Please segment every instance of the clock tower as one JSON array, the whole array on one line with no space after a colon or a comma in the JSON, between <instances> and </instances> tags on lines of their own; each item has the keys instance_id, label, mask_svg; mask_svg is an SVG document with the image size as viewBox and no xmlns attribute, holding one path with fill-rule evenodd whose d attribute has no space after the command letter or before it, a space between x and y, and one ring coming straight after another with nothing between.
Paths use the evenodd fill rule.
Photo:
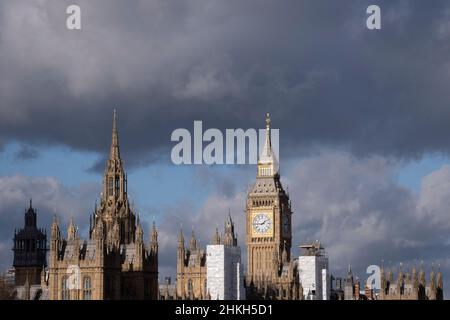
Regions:
<instances>
[{"instance_id":1,"label":"clock tower","mask_svg":"<svg viewBox=\"0 0 450 320\"><path fill-rule=\"evenodd\" d=\"M280 182L279 165L275 155L272 149L270 133L270 117L267 113L266 124L266 132L265 143L258 160L256 181L247 196L246 215L247 255L247 281L251 281L256 288L262 287L267 281L276 282L280 274L283 263L289 262L292 239L291 217L292 213L288 194L284 190Z\"/></svg>"}]
</instances>

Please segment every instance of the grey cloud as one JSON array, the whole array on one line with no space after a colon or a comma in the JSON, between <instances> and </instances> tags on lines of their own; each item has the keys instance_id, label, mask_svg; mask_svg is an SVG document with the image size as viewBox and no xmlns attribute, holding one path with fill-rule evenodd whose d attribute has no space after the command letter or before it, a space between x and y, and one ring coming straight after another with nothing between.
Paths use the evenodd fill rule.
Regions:
<instances>
[{"instance_id":1,"label":"grey cloud","mask_svg":"<svg viewBox=\"0 0 450 320\"><path fill-rule=\"evenodd\" d=\"M334 275L344 275L349 263L361 279L365 279L365 268L372 264L379 264L384 260L385 267L395 268L401 262L409 266L418 265L422 259L429 272L433 263L439 265L444 274L445 287L450 286L450 262L446 255L449 249L448 238L450 227L448 220L448 210L450 167L444 166L423 178L421 188L417 193L398 185L395 179L400 164L395 160L377 156L360 159L346 152L323 150L319 154L311 156L300 162L293 162L284 166L282 179L285 187L289 189L294 211L293 225L294 233L293 255L297 256L299 251L295 244L318 239L323 243L330 257L330 265ZM148 213L156 215L160 244L160 279L175 275L177 236L182 227L187 244L193 227L201 247L209 243L216 227L221 231L229 209L235 222L238 239L245 259L245 206L247 187L254 179L254 170L237 168L224 175L206 168L203 177L193 181L192 187L215 185L206 199L198 204L191 199L179 199L173 204L144 209L142 216L145 230L150 230L152 218ZM16 208L25 207L29 196L34 195L39 214L40 225L48 227L54 211L53 203L58 199L57 212L63 213L66 222L72 211L76 213L76 220L82 231L87 228L90 201L85 200L97 192L98 186L65 187L53 178L29 178L18 176L0 179L2 210L0 216L3 236L0 242L2 262L6 267L11 257L8 246L12 236L12 226L22 226L22 212ZM232 192L223 194L221 179L230 185Z\"/></svg>"},{"instance_id":2,"label":"grey cloud","mask_svg":"<svg viewBox=\"0 0 450 320\"><path fill-rule=\"evenodd\" d=\"M33 207L37 208L38 220L38 227L45 228L48 232L55 213L60 221L60 226L64 232L71 216L80 228L80 232L82 235L87 233L89 214L93 209L94 198L91 197L99 187L95 185L83 184L77 187L70 187L64 186L61 182L54 178L50 177L29 177L17 175L16 176L0 177L0 269L4 270L12 265L12 241L14 234L14 230L23 227L24 223L24 214L29 205L29 200L33 198Z\"/></svg>"},{"instance_id":3,"label":"grey cloud","mask_svg":"<svg viewBox=\"0 0 450 320\"><path fill-rule=\"evenodd\" d=\"M348 264L352 264L359 276L365 279L365 268L372 264L381 264L383 259L387 268L391 261L391 267L396 269L400 261L411 266L424 260L428 269L434 263L440 263L447 285L450 281L447 277L450 273L446 255L449 249L447 236L450 229L448 222L448 198L450 191L447 183L450 173L448 165L423 178L421 190L418 194L399 185L395 180L395 175L399 167L397 162L389 159L378 157L358 159L348 153L336 152L324 152L305 160L292 167L286 180L290 187L295 214L294 220L295 236L297 242L311 241L317 239L322 241L329 254L331 267L336 274L344 275Z\"/></svg>"},{"instance_id":4,"label":"grey cloud","mask_svg":"<svg viewBox=\"0 0 450 320\"><path fill-rule=\"evenodd\" d=\"M156 161L169 161L170 133L175 128L191 126L194 119L202 119L207 127L262 127L265 111L271 111L274 125L282 129L281 153L287 157L307 154L317 146L334 146L362 156L376 154L411 159L432 151L448 152L450 113L446 107L450 99L446 85L449 76L448 2L436 1L431 4L420 1L377 1L383 9L383 28L379 33L365 30L365 8L374 1L348 1L345 6L334 1L285 1L279 4L268 1L162 1L125 3L121 1L79 1L83 15L83 31L72 32L65 29L65 8L69 1L42 1L36 2L1 1L0 28L0 136L2 143L17 140L32 144L64 144L78 150L105 152L107 145L112 107L119 108L121 136L127 162L134 166Z\"/></svg>"},{"instance_id":5,"label":"grey cloud","mask_svg":"<svg viewBox=\"0 0 450 320\"><path fill-rule=\"evenodd\" d=\"M414 192L399 185L395 179L401 164L394 159L375 156L362 159L345 152L324 150L301 161L285 164L282 168L283 184L289 191L293 206L294 245L292 254L296 256L300 253L297 244L318 239L322 241L329 255L332 272L336 276L344 276L349 263L360 279L365 279L367 265L384 263L385 267L395 270L400 262L409 267L416 266L423 260L428 273L433 264L440 267L444 274L445 287L449 285L450 264L447 257L450 226L448 222L448 209L450 170L447 165L424 177L420 191ZM222 176L211 170L207 176L216 181L215 185L220 186L222 179L233 184L234 194L224 194L219 187L213 190L208 198L198 206L190 201L184 201L162 209L160 232L163 271L160 276L175 276L172 268L176 262L175 254L177 235L181 224L187 243L193 226L202 246L208 244L216 227L221 230L229 208L235 221L240 244L245 258L245 202L248 184L254 181L254 170L247 169L230 172L228 176ZM202 184L206 181L202 178L195 183Z\"/></svg>"}]
</instances>

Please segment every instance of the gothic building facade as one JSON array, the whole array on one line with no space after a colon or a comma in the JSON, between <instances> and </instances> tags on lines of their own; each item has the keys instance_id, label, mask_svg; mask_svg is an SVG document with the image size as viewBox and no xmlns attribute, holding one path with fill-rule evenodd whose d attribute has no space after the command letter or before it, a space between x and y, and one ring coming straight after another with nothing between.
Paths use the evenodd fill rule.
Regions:
<instances>
[{"instance_id":1,"label":"gothic building facade","mask_svg":"<svg viewBox=\"0 0 450 320\"><path fill-rule=\"evenodd\" d=\"M284 190L280 180L279 165L271 145L270 122L269 114L267 114L266 123L266 136L264 146L258 161L256 181L247 196L246 213L247 255L247 272L246 277L247 297L251 299L287 299L294 300L302 298L299 280L296 261L291 258L292 236L292 212L289 196Z\"/></svg>"},{"instance_id":2,"label":"gothic building facade","mask_svg":"<svg viewBox=\"0 0 450 320\"><path fill-rule=\"evenodd\" d=\"M56 217L51 227L51 233L48 272L42 285L47 287L49 299L54 300L157 299L158 295L158 235L154 223L148 245L144 241L143 230L139 219L130 204L127 192L127 176L120 156L116 117L114 110L111 148L104 175L103 188L99 205L97 203L90 219L89 239L85 240L79 238L78 231L72 220L67 230L67 238L63 237Z\"/></svg>"},{"instance_id":3,"label":"gothic building facade","mask_svg":"<svg viewBox=\"0 0 450 320\"><path fill-rule=\"evenodd\" d=\"M396 280L391 270L390 269L386 274L383 266L380 271L381 287L378 299L383 300L443 300L443 281L442 274L439 269L437 274L432 270L430 274L428 283L427 285L426 276L422 265L418 273L415 266L412 268L411 272L408 271L404 272L402 265L400 265Z\"/></svg>"},{"instance_id":4,"label":"gothic building facade","mask_svg":"<svg viewBox=\"0 0 450 320\"><path fill-rule=\"evenodd\" d=\"M181 229L178 237L177 258L176 295L178 299L202 300L207 298L207 293L206 256L206 250L198 246L194 231L192 231L187 249L185 246L184 236Z\"/></svg>"},{"instance_id":5,"label":"gothic building facade","mask_svg":"<svg viewBox=\"0 0 450 320\"><path fill-rule=\"evenodd\" d=\"M216 285L214 284L208 284L207 280L208 276L207 271L207 250L198 246L194 231L192 231L188 247L185 247L185 242L182 230L181 229L178 237L177 258L177 266L176 289L170 297L164 290L161 295L168 299L197 300L207 300L211 299L208 285ZM234 229L234 223L229 213L224 225L224 234L221 236L218 229L216 229L211 242L212 245L222 245L228 247L237 247L237 238ZM240 250L239 257L240 259Z\"/></svg>"}]
</instances>

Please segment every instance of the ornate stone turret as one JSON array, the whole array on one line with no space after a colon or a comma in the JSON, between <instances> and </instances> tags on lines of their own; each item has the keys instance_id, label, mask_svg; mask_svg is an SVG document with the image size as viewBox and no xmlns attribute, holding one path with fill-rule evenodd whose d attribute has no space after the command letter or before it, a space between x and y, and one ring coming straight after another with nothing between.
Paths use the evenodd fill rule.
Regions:
<instances>
[{"instance_id":1,"label":"ornate stone turret","mask_svg":"<svg viewBox=\"0 0 450 320\"><path fill-rule=\"evenodd\" d=\"M36 210L33 208L32 203L32 199L30 199L29 205L29 209L26 211L25 216L25 227L31 228L36 227L37 223L37 221Z\"/></svg>"},{"instance_id":2,"label":"ornate stone turret","mask_svg":"<svg viewBox=\"0 0 450 320\"><path fill-rule=\"evenodd\" d=\"M143 230L140 222L140 218L138 215L137 221L137 225L135 237L135 242L138 244L143 244Z\"/></svg>"},{"instance_id":3,"label":"ornate stone turret","mask_svg":"<svg viewBox=\"0 0 450 320\"><path fill-rule=\"evenodd\" d=\"M151 233L150 238L150 243L151 253L155 255L156 254L157 256L159 247L158 242L158 233L156 227L155 221L153 221Z\"/></svg>"},{"instance_id":4,"label":"ornate stone turret","mask_svg":"<svg viewBox=\"0 0 450 320\"><path fill-rule=\"evenodd\" d=\"M189 244L189 249L191 252L196 250L197 248L197 242L196 240L194 231L192 230L191 236Z\"/></svg>"},{"instance_id":5,"label":"ornate stone turret","mask_svg":"<svg viewBox=\"0 0 450 320\"><path fill-rule=\"evenodd\" d=\"M181 227L179 233L178 237L177 256L177 273L181 273L182 272L184 268L185 254L185 244L184 237ZM182 295L182 293L179 294Z\"/></svg>"},{"instance_id":6,"label":"ornate stone turret","mask_svg":"<svg viewBox=\"0 0 450 320\"><path fill-rule=\"evenodd\" d=\"M443 289L443 282L442 271L441 273L440 268L437 275L437 288L439 289Z\"/></svg>"},{"instance_id":7,"label":"ornate stone turret","mask_svg":"<svg viewBox=\"0 0 450 320\"><path fill-rule=\"evenodd\" d=\"M30 198L29 208L25 209L24 220L24 227L14 232L13 247L14 255L13 266L15 270L15 285L20 286L24 285L27 277L30 285L40 284L40 275L43 269L47 264L46 258L47 246L47 240L46 231L37 227L37 211L33 207L32 201Z\"/></svg>"},{"instance_id":8,"label":"ornate stone turret","mask_svg":"<svg viewBox=\"0 0 450 320\"><path fill-rule=\"evenodd\" d=\"M51 240L59 240L61 237L60 231L56 215L55 215L53 219L53 221L51 229Z\"/></svg>"},{"instance_id":9,"label":"ornate stone turret","mask_svg":"<svg viewBox=\"0 0 450 320\"><path fill-rule=\"evenodd\" d=\"M441 271L439 266L439 269L437 275L437 281L436 295L436 299L441 300L443 300L443 279Z\"/></svg>"},{"instance_id":10,"label":"ornate stone turret","mask_svg":"<svg viewBox=\"0 0 450 320\"><path fill-rule=\"evenodd\" d=\"M71 218L70 221L67 232L68 236L68 241L71 241L76 239L77 235L77 230L75 226L74 225L73 218Z\"/></svg>"},{"instance_id":11,"label":"ornate stone turret","mask_svg":"<svg viewBox=\"0 0 450 320\"><path fill-rule=\"evenodd\" d=\"M235 235L234 228L234 224L231 217L231 214L229 213L227 221L225 222L224 239L224 245L231 246L237 246L237 239Z\"/></svg>"},{"instance_id":12,"label":"ornate stone turret","mask_svg":"<svg viewBox=\"0 0 450 320\"><path fill-rule=\"evenodd\" d=\"M386 289L386 279L384 267L384 266L383 262L380 269L380 276L381 294L383 295L385 293Z\"/></svg>"},{"instance_id":13,"label":"ornate stone turret","mask_svg":"<svg viewBox=\"0 0 450 320\"><path fill-rule=\"evenodd\" d=\"M397 280L397 292L402 292L404 284L404 276L403 272L402 263L400 263L398 275Z\"/></svg>"},{"instance_id":14,"label":"ornate stone turret","mask_svg":"<svg viewBox=\"0 0 450 320\"><path fill-rule=\"evenodd\" d=\"M414 264L412 271L412 285L414 289L417 289L419 285L417 273L416 267Z\"/></svg>"},{"instance_id":15,"label":"ornate stone turret","mask_svg":"<svg viewBox=\"0 0 450 320\"><path fill-rule=\"evenodd\" d=\"M391 269L389 269L387 277L388 279L389 284L388 282L388 284L389 286L394 285L394 277L393 273Z\"/></svg>"},{"instance_id":16,"label":"ornate stone turret","mask_svg":"<svg viewBox=\"0 0 450 320\"><path fill-rule=\"evenodd\" d=\"M215 230L215 232L212 240L212 244L215 245L220 245L221 243L220 235L217 227Z\"/></svg>"},{"instance_id":17,"label":"ornate stone turret","mask_svg":"<svg viewBox=\"0 0 450 320\"><path fill-rule=\"evenodd\" d=\"M428 293L429 299L434 300L435 300L437 295L436 288L436 278L434 270L434 265L430 274L429 291Z\"/></svg>"},{"instance_id":18,"label":"ornate stone turret","mask_svg":"<svg viewBox=\"0 0 450 320\"><path fill-rule=\"evenodd\" d=\"M397 281L396 285L392 285L389 290L389 286L386 290L381 290L380 294L378 298L382 300L442 300L443 298L442 290L439 288L439 284L442 280L442 276L437 275L437 279L433 268L430 274L430 279L428 285L427 285L422 262L420 269L419 276L414 265L410 273L407 268L405 272L403 271L402 263L400 265L397 277ZM393 278L391 271L389 276Z\"/></svg>"},{"instance_id":19,"label":"ornate stone turret","mask_svg":"<svg viewBox=\"0 0 450 320\"><path fill-rule=\"evenodd\" d=\"M351 265L348 266L347 279L346 278L347 282L348 283L353 283L353 276L352 272Z\"/></svg>"},{"instance_id":20,"label":"ornate stone turret","mask_svg":"<svg viewBox=\"0 0 450 320\"><path fill-rule=\"evenodd\" d=\"M421 263L421 265L419 273L419 286L423 287L424 289L426 286L426 282L425 273L423 269L423 263Z\"/></svg>"}]
</instances>

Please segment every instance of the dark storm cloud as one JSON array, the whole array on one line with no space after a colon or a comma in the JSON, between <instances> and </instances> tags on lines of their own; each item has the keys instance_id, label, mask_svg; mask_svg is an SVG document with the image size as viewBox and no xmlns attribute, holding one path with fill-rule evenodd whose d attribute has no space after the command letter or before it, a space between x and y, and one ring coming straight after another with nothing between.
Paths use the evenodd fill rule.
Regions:
<instances>
[{"instance_id":1,"label":"dark storm cloud","mask_svg":"<svg viewBox=\"0 0 450 320\"><path fill-rule=\"evenodd\" d=\"M427 152L449 152L450 122L450 53L450 4L446 1L272 1L250 0L121 1L117 0L78 1L82 9L82 31L65 30L65 9L72 1L41 0L31 1L0 0L0 152L7 142L18 141L32 150L51 145L66 145L78 150L105 152L109 146L112 108L118 108L121 146L127 167L155 161L169 161L170 134L175 127L191 128L193 120L203 120L205 128L262 127L266 111L271 111L274 126L281 129L281 159L307 154L323 146L335 149L347 149L349 153L319 153L282 174L289 183L294 212L295 242L318 239L323 241L330 255L330 266L343 275L348 263L353 264L361 276L368 264L384 261L413 263L418 259L441 264L448 288L450 261L445 255L448 251L450 170L445 167L424 178L420 192L416 194L397 185L393 180L396 167L386 159L419 157ZM200 208L190 200L179 200L170 207L154 208L160 216L161 271L174 272L176 235L182 223L187 241L193 225L203 245L209 242L216 226L220 228L229 209L235 218L240 244L244 244L244 214L246 187L251 182L246 175L214 175L212 171L201 171L195 183L214 184L215 188ZM72 213L82 228L86 230L88 215L99 187L68 188L53 178L31 178L18 176L0 178L0 260L5 268L10 265L13 226L23 225L23 210L30 196L34 197L41 225L48 227L55 209L67 220ZM365 8L375 2L382 7L382 30L375 32L365 29ZM103 159L91 169L103 171ZM351 155L366 156L356 162Z\"/></svg>"},{"instance_id":2,"label":"dark storm cloud","mask_svg":"<svg viewBox=\"0 0 450 320\"><path fill-rule=\"evenodd\" d=\"M70 1L43 0L28 2L2 0L0 5L0 141L4 143L16 139L25 143L38 145L61 144L80 150L105 151L108 146L112 108L118 107L122 145L126 161L132 165L169 160L170 134L177 127L191 127L194 119L204 120L204 127L262 127L265 111L271 111L274 126L282 129L282 156L299 155L313 150L313 146L323 145L349 149L354 154L365 155L375 153L405 158L417 157L428 151L449 151L450 117L448 82L450 77L449 39L450 35L450 9L447 1L285 1L126 1L79 1L82 11L82 31L65 30L65 10ZM366 7L377 2L382 8L382 31L368 31L365 27Z\"/></svg>"}]
</instances>

